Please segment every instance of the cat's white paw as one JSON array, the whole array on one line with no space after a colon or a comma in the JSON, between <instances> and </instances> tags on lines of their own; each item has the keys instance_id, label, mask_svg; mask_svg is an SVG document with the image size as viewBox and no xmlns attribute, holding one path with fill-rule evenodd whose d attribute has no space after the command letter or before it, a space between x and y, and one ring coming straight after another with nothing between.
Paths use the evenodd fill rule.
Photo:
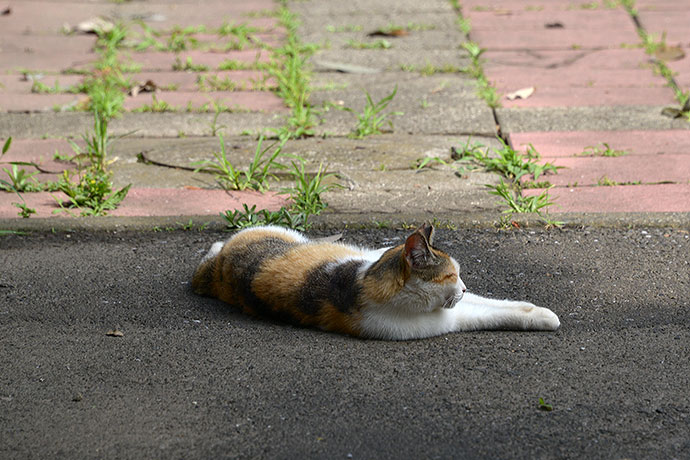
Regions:
<instances>
[{"instance_id":1,"label":"cat's white paw","mask_svg":"<svg viewBox=\"0 0 690 460\"><path fill-rule=\"evenodd\" d=\"M557 315L549 309L535 306L532 306L523 308L529 309L528 315L529 315L528 329L533 330L544 330L553 331L558 329L560 325L560 321Z\"/></svg>"}]
</instances>

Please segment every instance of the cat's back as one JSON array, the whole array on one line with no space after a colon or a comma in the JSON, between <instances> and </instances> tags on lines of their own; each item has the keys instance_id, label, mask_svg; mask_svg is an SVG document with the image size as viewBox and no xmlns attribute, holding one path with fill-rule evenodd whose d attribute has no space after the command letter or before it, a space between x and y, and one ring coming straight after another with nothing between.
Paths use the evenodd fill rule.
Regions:
<instances>
[{"instance_id":1,"label":"cat's back","mask_svg":"<svg viewBox=\"0 0 690 460\"><path fill-rule=\"evenodd\" d=\"M226 302L240 306L246 311L259 314L267 314L303 324L310 324L317 320L312 317L328 310L336 310L346 315L356 304L359 270L372 256L368 251L355 247L337 243L312 241L297 232L277 227L260 227L241 231L225 243L214 245L197 269L192 284L196 293L216 297Z\"/></svg>"}]
</instances>

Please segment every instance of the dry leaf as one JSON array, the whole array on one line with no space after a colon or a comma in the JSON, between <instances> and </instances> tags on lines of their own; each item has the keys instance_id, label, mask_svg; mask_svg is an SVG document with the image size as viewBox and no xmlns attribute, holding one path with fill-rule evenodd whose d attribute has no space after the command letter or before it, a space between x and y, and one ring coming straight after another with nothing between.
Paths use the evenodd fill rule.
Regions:
<instances>
[{"instance_id":1,"label":"dry leaf","mask_svg":"<svg viewBox=\"0 0 690 460\"><path fill-rule=\"evenodd\" d=\"M527 88L523 88L513 92L506 95L506 98L509 100L522 99L526 99L530 97L535 91L535 87L529 87Z\"/></svg>"},{"instance_id":2,"label":"dry leaf","mask_svg":"<svg viewBox=\"0 0 690 460\"><path fill-rule=\"evenodd\" d=\"M685 57L685 53L680 46L660 46L654 53L655 57L662 60L667 61L674 61L682 59Z\"/></svg>"},{"instance_id":3,"label":"dry leaf","mask_svg":"<svg viewBox=\"0 0 690 460\"><path fill-rule=\"evenodd\" d=\"M147 80L144 84L137 84L132 87L130 91L130 95L134 97L140 93L147 92L156 92L158 89L157 85L151 80Z\"/></svg>"},{"instance_id":4,"label":"dry leaf","mask_svg":"<svg viewBox=\"0 0 690 460\"><path fill-rule=\"evenodd\" d=\"M123 337L124 335L125 334L121 331L117 329L113 329L106 332L107 337L108 336L117 337Z\"/></svg>"},{"instance_id":5,"label":"dry leaf","mask_svg":"<svg viewBox=\"0 0 690 460\"><path fill-rule=\"evenodd\" d=\"M366 34L370 37L378 36L391 37L400 37L409 35L409 33L405 28L397 27L399 28L380 29Z\"/></svg>"},{"instance_id":6,"label":"dry leaf","mask_svg":"<svg viewBox=\"0 0 690 460\"><path fill-rule=\"evenodd\" d=\"M97 31L107 32L111 31L114 27L113 23L99 17L96 17L80 22L73 30L80 33L91 33L95 34L99 32Z\"/></svg>"}]
</instances>

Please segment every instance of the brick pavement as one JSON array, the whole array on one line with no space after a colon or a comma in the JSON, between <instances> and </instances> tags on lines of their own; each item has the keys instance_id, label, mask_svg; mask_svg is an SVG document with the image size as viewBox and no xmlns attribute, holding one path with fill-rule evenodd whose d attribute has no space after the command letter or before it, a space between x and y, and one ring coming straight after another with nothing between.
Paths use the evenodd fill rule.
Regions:
<instances>
[{"instance_id":1,"label":"brick pavement","mask_svg":"<svg viewBox=\"0 0 690 460\"><path fill-rule=\"evenodd\" d=\"M425 134L490 136L497 128L518 150L532 144L546 161L566 168L546 177L554 186L550 192L557 204L550 212L606 213L611 212L690 212L690 122L661 117L662 107L678 105L671 87L652 68L651 59L641 46L636 23L624 9L609 2L576 2L569 0L462 0L461 12L471 23L469 38L486 50L482 56L485 74L502 96L500 109L491 111L475 96L469 78L456 74L439 74L425 78L400 72L401 67L463 67L469 60L458 48L462 40L449 2L438 0L427 5L407 1L367 8L363 3L288 4L302 14L304 25L299 31L309 40L327 44L313 59L316 84L337 88L314 92L313 104L325 107L334 101L356 107L364 88L380 98L398 83L395 109L404 111L389 142L409 145L412 137ZM289 111L273 91L276 84L263 69L271 54L251 41L241 49L222 50L234 38L213 33L225 23L248 24L259 41L274 46L285 40L285 32L271 13L278 5L270 0L240 2L208 1L200 9L194 3L170 1L154 5L105 1L0 1L0 11L10 10L0 18L0 119L6 114L7 126L0 121L0 140L12 135L16 139L5 161L39 161L46 171L55 172L66 166L51 159L54 152L69 153L69 145L60 136L36 134L50 116L62 127L68 111L83 104L85 95L63 91L84 79L72 72L88 69L98 57L94 50L96 39L92 34L64 33L78 23L96 16L125 19L139 41L144 30L131 20L142 20L163 44L175 28L206 26L190 36L203 45L177 52L124 50L125 62L137 65L128 76L141 84L151 79L160 91L126 96L124 118L113 123L118 133L140 130L134 137L185 136L199 131L186 126L210 121L212 101L229 110L218 121L237 137L246 118L252 126L275 126L275 121ZM173 169L149 183L138 181L115 215L185 216L195 214L216 215L220 210L238 208L242 202L276 210L284 201L280 195L216 191L190 180L164 179L181 177L181 171ZM688 53L690 0L636 1L640 26ZM429 26L408 36L391 39L394 50L351 49L351 40L374 41L366 33L394 22ZM348 199L367 207L365 196L373 197L409 180L401 173L398 180L369 178L359 189L334 200L342 212ZM351 114L326 109L317 132L334 136L324 143L335 151L349 128ZM677 84L686 91L690 88L690 56L675 56L667 62ZM50 217L55 209L54 199L48 194L24 194L28 204L38 209L38 217ZM16 218L16 194L0 194L0 218ZM455 184L449 175L439 199L447 201L454 187L469 186L485 194L482 183ZM137 164L132 150L122 149L117 171L130 172ZM356 65L380 73L369 75L333 73L333 66ZM165 102L177 112L144 116L132 112L150 110L155 102ZM531 86L536 90L528 99L507 100L504 94ZM210 79L225 82L233 91L216 90L201 83ZM498 209L475 201L461 212ZM361 20L365 25L342 33L325 32L326 27L346 29ZM626 155L611 157L599 156L605 145ZM58 93L37 92L36 80L49 88L63 88ZM249 70L221 70L228 59ZM73 125L63 136L78 137L83 125ZM433 187L420 176L413 176L414 187ZM23 132L8 128L44 120ZM204 70L174 71L188 62ZM297 147L300 154L309 156L312 147ZM418 152L417 156L430 155L433 149ZM367 179L374 173L365 170L360 176ZM55 174L43 173L41 179L55 178ZM343 165L341 171L350 171L355 165ZM364 140L361 149L375 148Z\"/></svg>"},{"instance_id":2,"label":"brick pavement","mask_svg":"<svg viewBox=\"0 0 690 460\"><path fill-rule=\"evenodd\" d=\"M93 51L97 40L94 34L66 33L80 22L100 17L126 24L134 40L143 40L143 29L137 21L142 21L155 33L161 33L156 39L164 44L174 28L205 26L205 31L188 35L198 42L197 49L187 49L176 52L123 50L121 56L126 64L138 67L125 76L135 83L152 82L160 89L154 93L146 92L125 96L124 113L151 110L156 102L176 111L215 111L213 103L231 112L244 113L254 112L284 114L288 109L273 91L275 83L265 70L221 70L224 62L232 61L249 68L269 61L269 53L253 41L244 44L242 49L221 50L237 37L212 32L224 25L245 25L253 29L251 37L269 46L278 46L286 35L275 17L264 17L267 11L275 11L277 5L269 0L254 0L250 2L205 1L203 9L192 3L169 2L155 5L152 10L146 5L105 1L86 2L28 1L0 2L0 10L10 10L0 17L0 110L9 113L54 113L56 118L87 100L86 94L73 94L67 91L85 78L71 72L90 69L99 56ZM275 210L285 203L284 198L273 193L228 192L181 185L171 188L143 184L131 189L119 210L108 213L113 216L161 216L216 215L223 210L242 208L242 204ZM43 172L36 177L41 181L55 180L62 169L74 170L74 166L53 160L53 153L71 154L72 150L68 142L62 139L22 139L0 127L0 139L15 136L12 147L2 161L31 161L40 164ZM51 217L57 208L55 196L60 192L23 193L26 204L37 211L36 217ZM0 192L0 218L17 217L17 209L10 204L19 201L15 194ZM174 71L175 64L189 61L196 66L206 66L204 71ZM38 82L48 88L62 88L56 93L36 91ZM213 88L215 80L233 89L225 91Z\"/></svg>"},{"instance_id":3,"label":"brick pavement","mask_svg":"<svg viewBox=\"0 0 690 460\"><path fill-rule=\"evenodd\" d=\"M487 49L485 73L503 95L530 86L536 90L528 99L502 100L503 106L510 109L537 107L543 109L542 116L547 117L550 109L589 107L664 106L679 105L665 79L652 70L650 57L639 46L640 41L633 18L614 2L579 2L554 0L546 2L464 0L461 4L464 15L471 20L471 38ZM542 161L565 167L557 175L545 177L555 186L550 192L557 204L550 212L690 212L690 132L683 128L675 130L586 130L513 132L502 127L514 146L523 149L531 143L542 156ZM690 11L690 1L679 0L672 2L637 1L640 24L659 39L664 32L669 45L678 45L687 52L690 47L690 33L687 27ZM676 73L675 80L687 92L690 58L686 57L667 63ZM605 150L603 143L626 153L622 156L604 158L595 152ZM526 193L537 194L542 190L533 190Z\"/></svg>"}]
</instances>

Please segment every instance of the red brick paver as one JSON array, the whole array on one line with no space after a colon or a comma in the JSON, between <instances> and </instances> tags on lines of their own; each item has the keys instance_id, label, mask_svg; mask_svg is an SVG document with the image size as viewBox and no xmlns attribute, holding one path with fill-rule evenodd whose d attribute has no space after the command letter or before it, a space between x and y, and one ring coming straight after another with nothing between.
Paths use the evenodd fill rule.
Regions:
<instances>
[{"instance_id":1,"label":"red brick paver","mask_svg":"<svg viewBox=\"0 0 690 460\"><path fill-rule=\"evenodd\" d=\"M464 15L470 18L472 26L471 38L487 49L484 68L487 77L503 95L524 88L534 87L535 91L528 99L502 100L502 105L507 108L544 107L629 106L633 105L670 106L679 104L665 77L653 73L652 59L641 47L634 21L622 7L610 8L604 2L584 3L557 0L528 2L515 0L482 1L468 0L462 3ZM531 143L542 156L541 161L565 167L555 175L541 176L538 181L547 180L555 186L549 192L558 205L549 209L554 212L690 212L690 130L673 131L565 132L548 132L508 133L514 148L523 149ZM665 30L670 44L690 48L690 37L687 25L690 18L690 0L673 1L637 1L641 23L659 38ZM677 73L674 78L685 89L690 81L690 58L682 57L667 64ZM627 151L625 156L603 157L604 143L614 150ZM526 190L527 195L539 194L544 190Z\"/></svg>"},{"instance_id":2,"label":"red brick paver","mask_svg":"<svg viewBox=\"0 0 690 460\"><path fill-rule=\"evenodd\" d=\"M120 50L121 59L133 72L124 75L134 83L152 82L158 89L155 94L159 111L163 102L181 112L205 108L213 112L216 107L233 112L256 111L282 114L288 110L274 91L275 83L262 65L270 62L270 53L264 46L279 46L287 36L275 17L263 14L278 8L273 0L232 1L210 0L200 5L194 2L167 2L147 3L133 2L23 1L8 1L9 13L0 17L0 112L48 112L85 107L88 100L86 94L73 94L67 91L82 82L85 76L72 74L74 70L89 72L99 56L95 49L97 39L95 34L66 33L72 26L95 17L120 18L129 30L128 42L143 39L145 30L134 21L142 20L153 30L160 33L155 39L164 45L173 29L204 26L203 30L188 36L187 48L179 52L155 51L153 47L140 52L127 48ZM179 187L162 189L133 188L118 209L109 213L114 216L162 216L215 215L227 209L242 209L242 203L262 209L276 210L286 204L286 197L272 193L262 194L250 191L230 192ZM40 181L55 180L60 172L74 166L53 160L53 152L72 154L68 141L56 139L16 139L2 161L26 161L38 163L44 172L40 174ZM22 197L28 206L37 210L37 217L50 217L58 207L52 195L62 200L61 192L48 193L23 193ZM235 36L217 33L221 26L246 24L251 30L252 40L236 50L231 45L239 42ZM11 204L23 202L16 194L0 192L0 218L15 218L19 210ZM141 91L137 96L126 95L124 111L141 109L154 103L154 94ZM221 70L228 60L250 70ZM0 145L12 133L0 132ZM35 171L31 166L21 166L29 172ZM0 178L7 180L7 175L0 170ZM194 68L184 69L187 62Z\"/></svg>"}]
</instances>

